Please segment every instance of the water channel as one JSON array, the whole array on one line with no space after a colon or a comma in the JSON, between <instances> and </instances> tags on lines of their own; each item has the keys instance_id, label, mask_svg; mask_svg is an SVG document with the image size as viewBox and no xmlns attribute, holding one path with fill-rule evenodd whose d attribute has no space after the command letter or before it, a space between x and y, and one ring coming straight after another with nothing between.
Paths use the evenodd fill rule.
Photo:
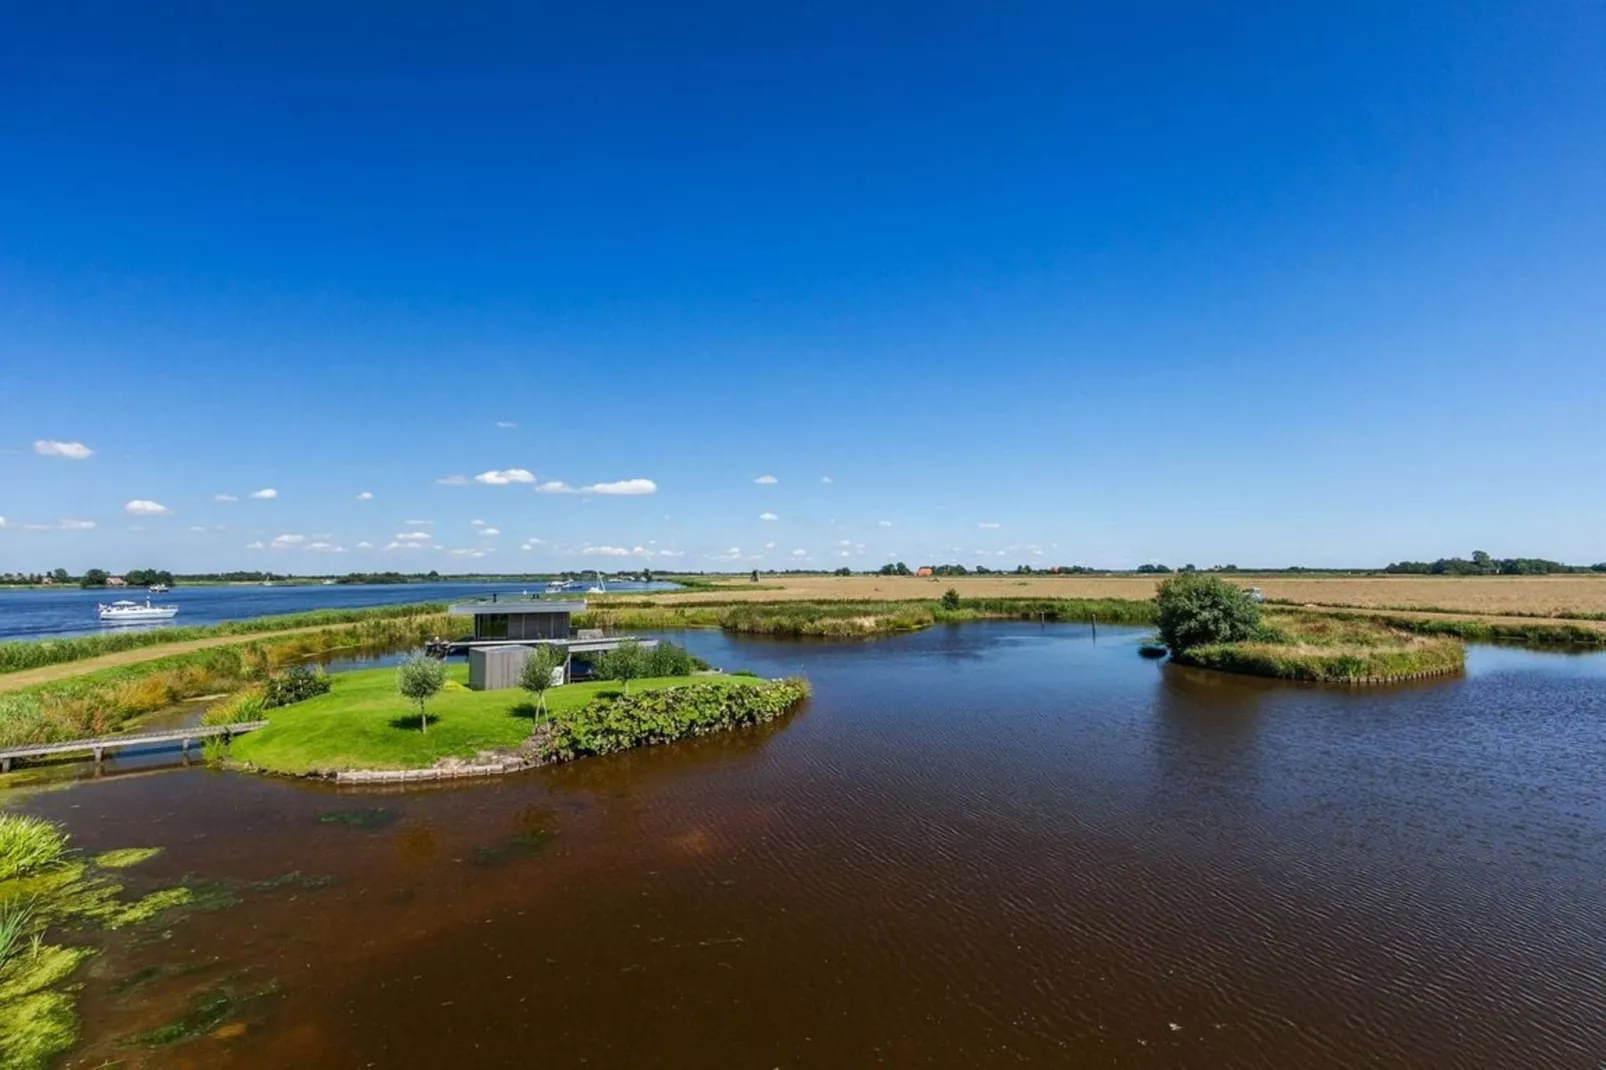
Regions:
<instances>
[{"instance_id":1,"label":"water channel","mask_svg":"<svg viewBox=\"0 0 1606 1070\"><path fill-rule=\"evenodd\" d=\"M1595 1067L1606 1057L1606 658L1476 647L1463 678L1374 690L1304 687L1194 672L1138 658L1136 630L990 622L854 644L761 640L698 631L679 638L717 666L810 677L815 697L792 719L766 728L475 783L382 793L184 768L111 775L28 796L19 808L64 822L82 847L164 846L137 879L157 884L190 875L240 888L240 906L183 918L166 936L118 935L85 972L85 1040L72 1065L259 1067L441 1066L784 1067L1188 1066L1193 1067ZM245 1006L234 1025L175 1048L132 1052L120 1039L177 1015L201 985L225 982L274 992Z\"/></svg>"}]
</instances>

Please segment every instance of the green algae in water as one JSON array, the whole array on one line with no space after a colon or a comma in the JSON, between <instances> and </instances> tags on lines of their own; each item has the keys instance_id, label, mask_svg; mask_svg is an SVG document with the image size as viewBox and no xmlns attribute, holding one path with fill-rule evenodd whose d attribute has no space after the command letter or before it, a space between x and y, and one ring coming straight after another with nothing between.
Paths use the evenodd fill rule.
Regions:
<instances>
[{"instance_id":1,"label":"green algae in water","mask_svg":"<svg viewBox=\"0 0 1606 1070\"><path fill-rule=\"evenodd\" d=\"M213 1032L227 1021L258 1001L275 996L279 991L278 984L271 982L253 991L240 991L233 984L226 982L192 997L189 1010L177 1019L165 1025L129 1038L129 1043L154 1047L168 1046L181 1043Z\"/></svg>"},{"instance_id":2,"label":"green algae in water","mask_svg":"<svg viewBox=\"0 0 1606 1070\"><path fill-rule=\"evenodd\" d=\"M376 831L384 828L395 822L399 816L393 809L380 807L330 811L318 814L319 824L335 824L361 831Z\"/></svg>"},{"instance_id":3,"label":"green algae in water","mask_svg":"<svg viewBox=\"0 0 1606 1070\"><path fill-rule=\"evenodd\" d=\"M92 862L95 866L105 869L123 869L142 863L162 853L161 847L148 847L146 848L129 848L106 851L93 857Z\"/></svg>"},{"instance_id":4,"label":"green algae in water","mask_svg":"<svg viewBox=\"0 0 1606 1070\"><path fill-rule=\"evenodd\" d=\"M0 1065L11 1070L42 1070L75 1045L78 1039L79 1023L73 996L61 991L41 991L13 1000L0 1001Z\"/></svg>"},{"instance_id":5,"label":"green algae in water","mask_svg":"<svg viewBox=\"0 0 1606 1070\"><path fill-rule=\"evenodd\" d=\"M503 843L489 847L476 848L472 855L472 863L482 866L498 866L517 859L537 856L542 853L554 834L548 830L530 829L518 833Z\"/></svg>"},{"instance_id":6,"label":"green algae in water","mask_svg":"<svg viewBox=\"0 0 1606 1070\"><path fill-rule=\"evenodd\" d=\"M270 892L286 888L298 888L308 890L315 890L327 887L337 882L337 878L331 876L303 875L298 870L278 876L254 882L249 885L250 890L261 892Z\"/></svg>"}]
</instances>

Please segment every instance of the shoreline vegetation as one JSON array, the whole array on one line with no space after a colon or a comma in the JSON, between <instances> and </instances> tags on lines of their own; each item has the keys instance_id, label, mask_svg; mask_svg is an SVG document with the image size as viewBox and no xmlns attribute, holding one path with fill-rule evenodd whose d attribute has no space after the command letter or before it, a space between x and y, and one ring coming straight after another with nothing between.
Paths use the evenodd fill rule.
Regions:
<instances>
[{"instance_id":1,"label":"shoreline vegetation","mask_svg":"<svg viewBox=\"0 0 1606 1070\"><path fill-rule=\"evenodd\" d=\"M204 697L221 699L248 688L276 669L339 653L385 653L415 648L436 635L453 635L462 622L446 615L440 602L264 617L212 626L0 644L0 746L18 746L113 734L144 716ZM939 625L992 619L1152 626L1157 611L1153 598L1054 598L964 594L997 590L998 578L951 580L810 577L807 583L752 597L746 580L706 584L686 593L597 596L575 624L618 631L660 631L701 628L775 637L863 638L907 633ZM1209 668L1294 680L1351 681L1454 671L1464 658L1460 642L1515 642L1560 648L1606 646L1606 629L1590 623L1528 618L1499 619L1447 608L1419 616L1396 610L1267 604L1263 609L1283 638L1218 650L1219 643L1182 653L1176 660ZM797 593L861 589L928 594L928 598L798 598ZM1426 582L1445 587L1482 583L1567 582L1554 579L1434 577ZM184 650L185 636L201 636L206 648ZM92 660L105 654L117 659L111 666ZM1573 578L1583 588L1606 582ZM1231 576L1230 584L1242 585L1247 577Z\"/></svg>"},{"instance_id":2,"label":"shoreline vegetation","mask_svg":"<svg viewBox=\"0 0 1606 1070\"><path fill-rule=\"evenodd\" d=\"M146 631L117 631L70 637L0 641L0 675L142 648L214 638L323 627L368 621L446 614L447 603L428 602L410 604L322 610L259 617L204 626L163 628Z\"/></svg>"},{"instance_id":3,"label":"shoreline vegetation","mask_svg":"<svg viewBox=\"0 0 1606 1070\"><path fill-rule=\"evenodd\" d=\"M419 714L397 691L394 669L361 670L332 677L329 692L272 711L270 726L235 741L225 764L246 771L292 776L329 777L354 771L420 770L471 763L498 766L501 771L558 763L764 723L793 711L809 695L808 683L800 678L768 680L746 675L707 674L630 679L628 695L619 682L608 680L564 685L546 692L544 712L530 693L517 689L474 691L466 687L467 665L448 665L446 686L428 702L428 731L419 731Z\"/></svg>"}]
</instances>

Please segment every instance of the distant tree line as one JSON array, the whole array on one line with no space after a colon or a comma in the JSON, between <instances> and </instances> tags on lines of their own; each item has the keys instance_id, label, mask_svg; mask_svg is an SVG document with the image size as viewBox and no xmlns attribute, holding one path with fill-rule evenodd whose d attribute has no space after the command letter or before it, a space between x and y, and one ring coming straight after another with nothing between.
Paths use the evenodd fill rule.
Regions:
<instances>
[{"instance_id":1,"label":"distant tree line","mask_svg":"<svg viewBox=\"0 0 1606 1070\"><path fill-rule=\"evenodd\" d=\"M1514 558L1496 559L1486 552L1479 550L1473 552L1470 559L1455 557L1438 559L1432 562L1404 561L1390 563L1384 570L1389 573L1431 575L1539 575L1593 572L1606 572L1606 562L1585 566L1576 566L1541 558Z\"/></svg>"}]
</instances>

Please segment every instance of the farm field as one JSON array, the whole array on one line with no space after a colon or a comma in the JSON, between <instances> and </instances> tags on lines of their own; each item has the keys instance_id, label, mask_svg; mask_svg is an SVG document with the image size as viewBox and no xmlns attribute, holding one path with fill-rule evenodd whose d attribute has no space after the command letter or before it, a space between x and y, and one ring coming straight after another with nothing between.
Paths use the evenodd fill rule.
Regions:
<instances>
[{"instance_id":1,"label":"farm field","mask_svg":"<svg viewBox=\"0 0 1606 1070\"><path fill-rule=\"evenodd\" d=\"M1371 575L1314 576L1261 575L1243 572L1223 574L1225 579L1260 587L1270 601L1331 607L1436 611L1485 616L1545 617L1591 619L1606 617L1606 574L1573 574L1553 576L1447 577ZM739 601L836 600L887 601L936 598L951 585L965 598L1150 598L1162 576L991 575L958 577L808 576L762 576L759 585L736 577L716 588L654 596L650 600L671 604Z\"/></svg>"}]
</instances>

